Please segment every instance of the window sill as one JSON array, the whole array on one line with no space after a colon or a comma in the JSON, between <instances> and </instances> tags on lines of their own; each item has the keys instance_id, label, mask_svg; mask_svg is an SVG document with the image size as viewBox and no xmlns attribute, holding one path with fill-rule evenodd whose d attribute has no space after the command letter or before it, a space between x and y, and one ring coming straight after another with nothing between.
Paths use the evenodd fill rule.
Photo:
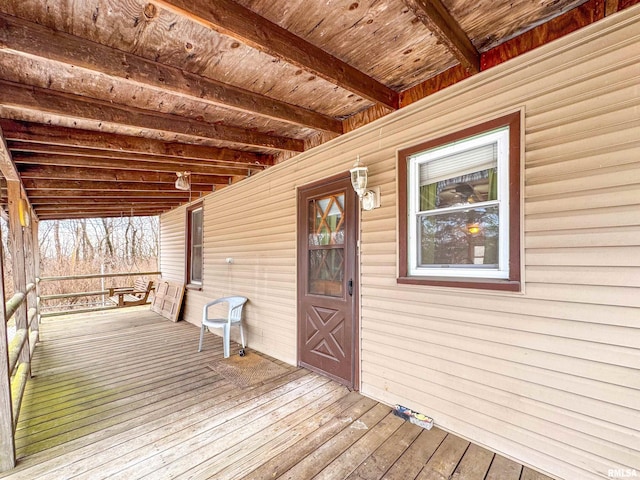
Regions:
<instances>
[{"instance_id":1,"label":"window sill","mask_svg":"<svg viewBox=\"0 0 640 480\"><path fill-rule=\"evenodd\" d=\"M397 277L397 284L408 284L447 287L460 288L483 289L488 290L521 292L521 282L514 280L507 280L456 278L412 277Z\"/></svg>"},{"instance_id":2,"label":"window sill","mask_svg":"<svg viewBox=\"0 0 640 480\"><path fill-rule=\"evenodd\" d=\"M187 290L202 291L202 284L186 284L185 287Z\"/></svg>"}]
</instances>

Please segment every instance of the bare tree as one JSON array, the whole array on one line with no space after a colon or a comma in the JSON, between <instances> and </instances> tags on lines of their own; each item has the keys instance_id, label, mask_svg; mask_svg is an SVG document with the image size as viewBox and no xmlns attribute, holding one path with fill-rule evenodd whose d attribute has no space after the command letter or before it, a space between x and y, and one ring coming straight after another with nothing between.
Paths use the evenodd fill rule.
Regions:
<instances>
[{"instance_id":1,"label":"bare tree","mask_svg":"<svg viewBox=\"0 0 640 480\"><path fill-rule=\"evenodd\" d=\"M113 225L109 219L102 218L102 223L104 230L104 234L105 254L110 258L114 258L114 249L112 239Z\"/></svg>"},{"instance_id":2,"label":"bare tree","mask_svg":"<svg viewBox=\"0 0 640 480\"><path fill-rule=\"evenodd\" d=\"M56 221L57 222L53 222L54 241L55 245L55 250L56 258L62 258L62 249L60 239L60 223Z\"/></svg>"}]
</instances>

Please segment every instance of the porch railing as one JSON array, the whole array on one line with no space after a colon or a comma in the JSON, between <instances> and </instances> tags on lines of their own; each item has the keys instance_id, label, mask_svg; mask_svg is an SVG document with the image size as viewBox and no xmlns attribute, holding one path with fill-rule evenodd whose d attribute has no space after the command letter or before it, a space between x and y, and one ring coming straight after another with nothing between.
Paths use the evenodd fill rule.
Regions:
<instances>
[{"instance_id":1,"label":"porch railing","mask_svg":"<svg viewBox=\"0 0 640 480\"><path fill-rule=\"evenodd\" d=\"M22 400L26 384L30 374L30 367L34 349L39 336L37 306L27 306L27 323L22 328L18 328L8 345L8 367L11 380L12 421L14 429L17 423ZM36 283L31 283L26 286L26 292L17 292L5 303L5 318L9 321L23 304L27 301L27 295L36 288Z\"/></svg>"},{"instance_id":2,"label":"porch railing","mask_svg":"<svg viewBox=\"0 0 640 480\"><path fill-rule=\"evenodd\" d=\"M82 313L117 308L118 306L110 301L107 297L109 290L104 287L104 278L138 277L142 276L149 277L157 276L162 273L158 271L145 272L109 273L46 277L40 279L41 285L50 282L55 282L61 285L64 281L101 279L101 288L98 290L94 290L74 292L53 293L45 295L40 295L39 299L40 303L41 317L47 317L72 313ZM48 301L57 300L77 299L88 296L87 300L80 304L76 303L66 303L54 305L48 305ZM50 310L56 307L56 311Z\"/></svg>"}]
</instances>

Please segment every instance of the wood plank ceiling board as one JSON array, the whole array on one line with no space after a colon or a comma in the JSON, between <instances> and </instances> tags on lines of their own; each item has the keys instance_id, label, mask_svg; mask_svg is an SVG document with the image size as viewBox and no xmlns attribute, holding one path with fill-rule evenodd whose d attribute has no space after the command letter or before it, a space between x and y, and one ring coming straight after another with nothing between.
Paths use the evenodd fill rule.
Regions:
<instances>
[{"instance_id":1,"label":"wood plank ceiling board","mask_svg":"<svg viewBox=\"0 0 640 480\"><path fill-rule=\"evenodd\" d=\"M49 179L101 181L124 182L140 182L145 183L152 182L167 183L173 185L177 179L174 172L148 170L138 169L134 167L130 169L96 168L84 168L64 166L36 165L20 165L19 174L22 179ZM204 185L227 184L230 174L223 175L222 173L213 174L191 173L190 180L192 185Z\"/></svg>"},{"instance_id":2,"label":"wood plank ceiling board","mask_svg":"<svg viewBox=\"0 0 640 480\"><path fill-rule=\"evenodd\" d=\"M48 153L56 153L54 147L77 147L77 155L85 154L90 156L92 150L103 151L111 151L122 155L128 153L170 157L186 160L200 160L210 162L218 161L223 163L236 164L250 164L257 168L273 165L273 158L267 155L228 149L222 149L200 145L165 142L137 136L120 135L106 132L101 132L23 122L0 119L0 127L8 141L20 141L23 145L28 142L34 145L29 151L43 151L35 149L35 145L45 145ZM61 154L70 154L67 150Z\"/></svg>"},{"instance_id":3,"label":"wood plank ceiling board","mask_svg":"<svg viewBox=\"0 0 640 480\"><path fill-rule=\"evenodd\" d=\"M589 0L545 0L534 2L527 0L476 0L472 2L468 0L442 0L450 13L455 18L474 44L478 51L483 52L520 34L530 29L534 26L544 22L584 3Z\"/></svg>"},{"instance_id":4,"label":"wood plank ceiling board","mask_svg":"<svg viewBox=\"0 0 640 480\"><path fill-rule=\"evenodd\" d=\"M7 13L120 50L217 80L277 99L286 98L289 103L336 117L347 115L362 107L363 98L347 90L321 78L302 69L242 43L236 39L216 32L210 28L164 8L162 2L151 2L136 0L107 0L86 2L82 0L57 0L48 13L43 14L41 2L37 0L7 0L7 6L0 6ZM67 19L71 11L73 19Z\"/></svg>"},{"instance_id":5,"label":"wood plank ceiling board","mask_svg":"<svg viewBox=\"0 0 640 480\"><path fill-rule=\"evenodd\" d=\"M423 25L403 2L398 0L381 2L376 0L353 1L291 0L284 2L274 2L267 0L239 0L242 4L293 32L313 44L320 45L335 56L343 59L368 75L381 81L395 90L403 90L457 63L450 51ZM328 6L332 14L327 15Z\"/></svg>"},{"instance_id":6,"label":"wood plank ceiling board","mask_svg":"<svg viewBox=\"0 0 640 480\"><path fill-rule=\"evenodd\" d=\"M333 84L350 91L373 102L380 103L392 108L397 108L398 96L396 92L352 66L286 29L231 0L218 0L214 3L203 0L156 0L162 7L169 9L190 20L243 43L256 50L309 72L316 78L322 78Z\"/></svg>"},{"instance_id":7,"label":"wood plank ceiling board","mask_svg":"<svg viewBox=\"0 0 640 480\"><path fill-rule=\"evenodd\" d=\"M185 202L190 199L190 193L185 191L180 191L176 190L172 191L167 190L129 191L108 190L100 192L99 197L96 197L95 191L90 190L66 189L43 189L33 190L29 197L36 203L49 202L50 199L78 199L87 204L87 199L93 200L102 200L119 199L133 201L137 202L152 199L171 200L177 205ZM194 199L200 197L200 191L197 195L191 195ZM221 186L216 186L217 190Z\"/></svg>"},{"instance_id":8,"label":"wood plank ceiling board","mask_svg":"<svg viewBox=\"0 0 640 480\"><path fill-rule=\"evenodd\" d=\"M197 138L210 139L234 145L248 145L285 150L304 151L303 141L290 138L270 135L249 130L185 118L177 115L163 114L152 110L123 106L115 106L111 103L100 100L89 99L76 94L55 92L44 88L27 86L0 80L0 101L4 110L8 108L18 112L36 110L63 117L71 116L101 123L121 125L184 135Z\"/></svg>"},{"instance_id":9,"label":"wood plank ceiling board","mask_svg":"<svg viewBox=\"0 0 640 480\"><path fill-rule=\"evenodd\" d=\"M224 169L232 169L237 173L251 170L255 172L260 171L266 167L264 164L256 164L236 162L228 162L186 159L172 157L133 153L60 146L53 146L13 141L9 141L8 144L16 163L23 163L93 167L121 168L128 169L136 166L131 162L140 162L139 168L143 170L152 170L156 168L161 171L190 168L194 172L200 169L200 173L227 174Z\"/></svg>"},{"instance_id":10,"label":"wood plank ceiling board","mask_svg":"<svg viewBox=\"0 0 640 480\"><path fill-rule=\"evenodd\" d=\"M258 121L251 127L269 130L269 125L265 117L294 124L300 130L299 124L336 133L342 133L341 123L336 119L219 82L186 72L178 68L168 66L51 29L7 15L0 14L0 44L4 47L0 53L7 57L5 62L0 61L0 75L9 80L29 82L42 77L36 71L42 68L48 71L46 82L42 79L40 86L92 96L119 103L134 105L153 105L156 110L188 116L192 111L195 118L225 115L232 123ZM83 69L82 75L76 74L79 68ZM285 131L286 126L274 124Z\"/></svg>"},{"instance_id":11,"label":"wood plank ceiling board","mask_svg":"<svg viewBox=\"0 0 640 480\"><path fill-rule=\"evenodd\" d=\"M62 196L64 190L75 190L95 192L97 197L102 197L102 193L110 191L117 192L125 196L129 192L157 192L161 191L174 192L175 190L173 183L164 182L160 181L156 183L133 181L80 180L66 179L57 179L23 178L23 184L28 194L30 190L36 189L41 192L48 190L60 192ZM195 192L211 192L214 185L225 185L229 182L219 178L213 181L209 181L205 184L192 184L191 190Z\"/></svg>"},{"instance_id":12,"label":"wood plank ceiling board","mask_svg":"<svg viewBox=\"0 0 640 480\"><path fill-rule=\"evenodd\" d=\"M404 2L426 27L434 33L440 43L444 44L466 70L476 73L480 71L480 55L465 33L440 0L403 0Z\"/></svg>"},{"instance_id":13,"label":"wood plank ceiling board","mask_svg":"<svg viewBox=\"0 0 640 480\"><path fill-rule=\"evenodd\" d=\"M241 125L245 128L258 132L278 131L282 136L303 139L314 133L313 129L290 123L282 122L262 116L221 107L210 102L197 100L193 97L174 93L170 90L161 91L156 88L145 87L126 80L116 81L111 77L99 72L88 70L79 75L77 67L46 60L23 56L0 50L0 79L77 95L141 109L178 116L196 121L219 124L221 117L225 119L224 125L233 126Z\"/></svg>"},{"instance_id":14,"label":"wood plank ceiling board","mask_svg":"<svg viewBox=\"0 0 640 480\"><path fill-rule=\"evenodd\" d=\"M75 206L77 215L113 214L128 207L130 212L162 211L231 184L372 121L474 74L480 62L483 70L527 50L511 43L524 40L530 50L571 30L555 24L553 19L571 23L580 9L579 28L638 1L633 0L606 5L604 0L339 0L17 0L0 0L0 127L5 133L7 154L19 172L29 199L49 218L69 214L69 205ZM177 192L174 185L177 171L191 171L192 192ZM73 199L67 206L52 200Z\"/></svg>"},{"instance_id":15,"label":"wood plank ceiling board","mask_svg":"<svg viewBox=\"0 0 640 480\"><path fill-rule=\"evenodd\" d=\"M18 165L27 165L63 167L84 167L88 169L105 169L168 172L182 171L187 170L192 173L198 173L206 175L241 175L261 171L261 168L246 164L237 164L227 165L213 162L182 160L169 157L157 157L105 151L80 151L73 149L66 155L59 152L43 149L46 153L42 153L30 151L24 151L23 147L17 146L15 142L9 142L9 148L12 152L14 163Z\"/></svg>"},{"instance_id":16,"label":"wood plank ceiling board","mask_svg":"<svg viewBox=\"0 0 640 480\"><path fill-rule=\"evenodd\" d=\"M214 139L187 134L153 128L144 128L134 125L106 122L95 119L76 117L69 115L64 115L49 111L16 107L0 104L0 118L10 120L68 128L75 128L86 131L144 138L160 142L181 145L191 145L211 147L223 150L231 148L231 144ZM254 152L255 148L248 145L234 144L232 150ZM281 151L274 149L261 148L260 154L271 157ZM296 140L296 149L300 150L304 147Z\"/></svg>"}]
</instances>

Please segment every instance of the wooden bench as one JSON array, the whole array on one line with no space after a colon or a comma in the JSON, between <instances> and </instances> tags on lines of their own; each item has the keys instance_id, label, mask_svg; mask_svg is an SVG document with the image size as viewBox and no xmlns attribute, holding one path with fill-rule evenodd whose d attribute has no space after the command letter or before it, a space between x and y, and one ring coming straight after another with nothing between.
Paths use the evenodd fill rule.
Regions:
<instances>
[{"instance_id":1,"label":"wooden bench","mask_svg":"<svg viewBox=\"0 0 640 480\"><path fill-rule=\"evenodd\" d=\"M139 277L134 283L134 287L109 287L109 299L119 307L142 305L146 303L151 290L153 290L153 281L147 281Z\"/></svg>"}]
</instances>

